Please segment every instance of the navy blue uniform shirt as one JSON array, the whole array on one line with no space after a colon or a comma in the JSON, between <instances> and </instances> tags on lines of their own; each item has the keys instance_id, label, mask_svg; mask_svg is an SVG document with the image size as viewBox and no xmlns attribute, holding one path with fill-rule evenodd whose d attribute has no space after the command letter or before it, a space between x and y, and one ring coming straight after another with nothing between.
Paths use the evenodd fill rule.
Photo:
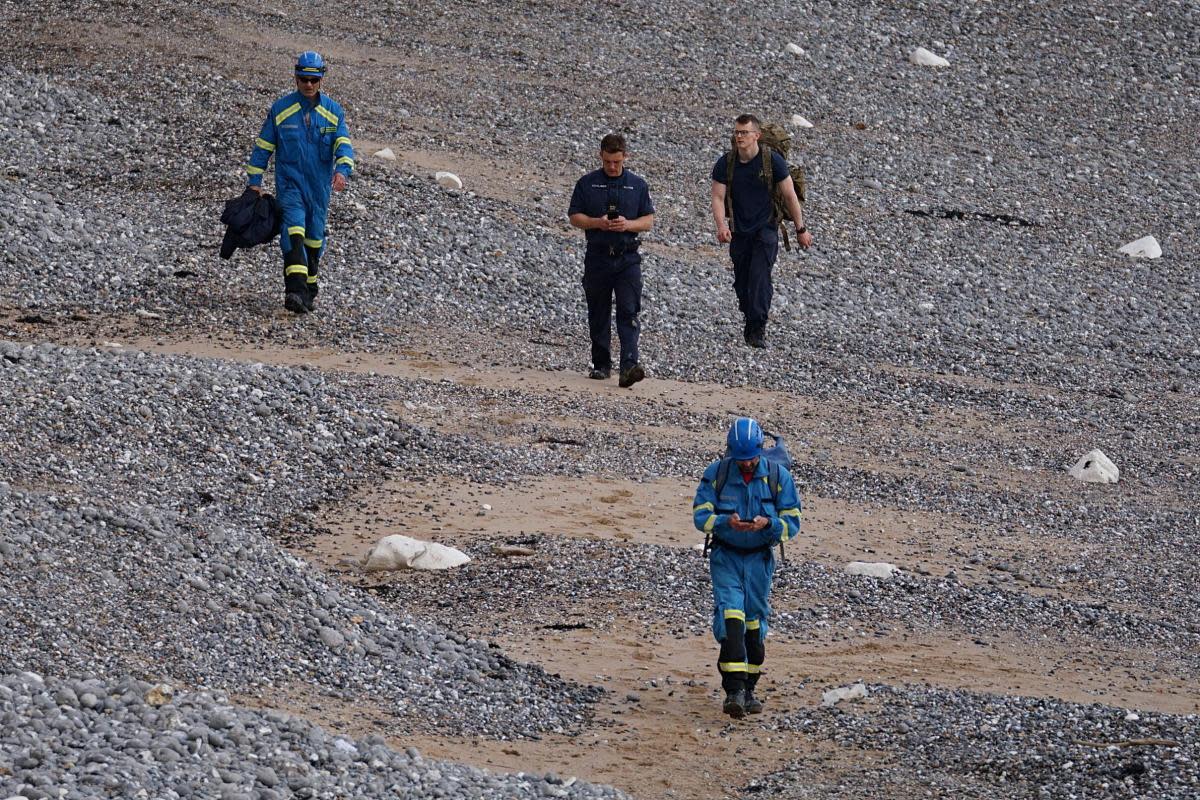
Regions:
<instances>
[{"instance_id":1,"label":"navy blue uniform shirt","mask_svg":"<svg viewBox=\"0 0 1200 800\"><path fill-rule=\"evenodd\" d=\"M762 150L746 164L735 158L732 186L726 185L726 192L732 192L733 230L735 234L751 234L771 224L772 207L771 199L762 175ZM789 177L790 173L786 160L777 152L772 149L772 179L777 183ZM725 153L717 160L712 173L712 180L722 184L727 183L727 161L730 153Z\"/></svg>"},{"instance_id":2,"label":"navy blue uniform shirt","mask_svg":"<svg viewBox=\"0 0 1200 800\"><path fill-rule=\"evenodd\" d=\"M582 213L590 217L605 216L611 203L615 203L618 213L630 221L655 213L647 183L639 176L626 169L617 178L609 178L601 168L585 175L575 184L567 215ZM636 239L636 234L588 229L585 234L589 249L625 245Z\"/></svg>"}]
</instances>

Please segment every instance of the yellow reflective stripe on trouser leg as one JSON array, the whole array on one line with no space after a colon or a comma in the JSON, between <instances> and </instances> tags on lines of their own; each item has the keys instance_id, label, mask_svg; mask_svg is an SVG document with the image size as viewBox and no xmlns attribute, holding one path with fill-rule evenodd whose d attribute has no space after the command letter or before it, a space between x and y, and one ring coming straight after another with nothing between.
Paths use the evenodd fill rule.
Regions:
<instances>
[{"instance_id":1,"label":"yellow reflective stripe on trouser leg","mask_svg":"<svg viewBox=\"0 0 1200 800\"><path fill-rule=\"evenodd\" d=\"M737 619L745 622L746 620L745 612L738 609L725 609L723 613L723 619Z\"/></svg>"},{"instance_id":2,"label":"yellow reflective stripe on trouser leg","mask_svg":"<svg viewBox=\"0 0 1200 800\"><path fill-rule=\"evenodd\" d=\"M291 264L286 266L285 272L285 276L290 276L296 274L308 275L308 269L306 264Z\"/></svg>"},{"instance_id":3,"label":"yellow reflective stripe on trouser leg","mask_svg":"<svg viewBox=\"0 0 1200 800\"><path fill-rule=\"evenodd\" d=\"M311 285L318 283L318 276L313 274L309 274L307 279L307 283Z\"/></svg>"},{"instance_id":4,"label":"yellow reflective stripe on trouser leg","mask_svg":"<svg viewBox=\"0 0 1200 800\"><path fill-rule=\"evenodd\" d=\"M323 240L304 238L304 246L311 248L319 248L323 245Z\"/></svg>"},{"instance_id":5,"label":"yellow reflective stripe on trouser leg","mask_svg":"<svg viewBox=\"0 0 1200 800\"><path fill-rule=\"evenodd\" d=\"M760 674L763 670L762 665L747 663L747 672L750 674Z\"/></svg>"},{"instance_id":6,"label":"yellow reflective stripe on trouser leg","mask_svg":"<svg viewBox=\"0 0 1200 800\"><path fill-rule=\"evenodd\" d=\"M290 226L287 230L288 236L297 235L304 236L305 232L304 226Z\"/></svg>"},{"instance_id":7,"label":"yellow reflective stripe on trouser leg","mask_svg":"<svg viewBox=\"0 0 1200 800\"><path fill-rule=\"evenodd\" d=\"M755 630L759 630L761 626L760 620L754 619L756 620L747 620L745 626L747 631Z\"/></svg>"},{"instance_id":8,"label":"yellow reflective stripe on trouser leg","mask_svg":"<svg viewBox=\"0 0 1200 800\"><path fill-rule=\"evenodd\" d=\"M718 662L719 671L724 672L738 672L745 673L749 671L750 665L746 662Z\"/></svg>"}]
</instances>

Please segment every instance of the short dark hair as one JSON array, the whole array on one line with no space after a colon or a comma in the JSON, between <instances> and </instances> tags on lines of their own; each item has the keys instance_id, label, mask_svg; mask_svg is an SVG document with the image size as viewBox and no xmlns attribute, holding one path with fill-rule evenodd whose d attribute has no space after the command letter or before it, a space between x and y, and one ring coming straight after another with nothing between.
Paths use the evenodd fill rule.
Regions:
<instances>
[{"instance_id":1,"label":"short dark hair","mask_svg":"<svg viewBox=\"0 0 1200 800\"><path fill-rule=\"evenodd\" d=\"M735 121L736 124L752 124L757 128L761 129L761 122L755 115L746 113L737 117Z\"/></svg>"},{"instance_id":2,"label":"short dark hair","mask_svg":"<svg viewBox=\"0 0 1200 800\"><path fill-rule=\"evenodd\" d=\"M604 136L601 141L600 146L601 151L605 153L622 153L627 152L626 147L626 140L622 135L615 133L611 133Z\"/></svg>"}]
</instances>

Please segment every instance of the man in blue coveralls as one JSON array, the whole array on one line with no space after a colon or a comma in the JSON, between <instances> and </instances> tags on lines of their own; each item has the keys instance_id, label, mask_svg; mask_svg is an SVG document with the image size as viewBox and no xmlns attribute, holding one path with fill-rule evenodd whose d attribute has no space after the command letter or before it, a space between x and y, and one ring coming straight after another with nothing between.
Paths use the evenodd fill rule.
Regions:
<instances>
[{"instance_id":1,"label":"man in blue coveralls","mask_svg":"<svg viewBox=\"0 0 1200 800\"><path fill-rule=\"evenodd\" d=\"M765 333L773 292L772 269L778 253L779 238L770 189L767 184L759 141L761 135L759 119L751 114L743 114L735 120L735 152L721 155L714 166L711 177L711 208L719 243L730 243L730 255L734 272L734 289L745 320L744 339L750 347L766 348ZM776 190L780 192L789 216L795 225L800 245L806 249L811 246L813 238L804 225L802 210L786 161L779 153L772 151L770 176ZM727 217L727 192L731 203L733 229ZM731 182L727 165L732 154L735 162Z\"/></svg>"},{"instance_id":2,"label":"man in blue coveralls","mask_svg":"<svg viewBox=\"0 0 1200 800\"><path fill-rule=\"evenodd\" d=\"M301 315L314 310L318 287L319 260L325 245L325 226L331 190L344 191L354 168L353 152L342 107L319 90L327 65L319 53L307 50L298 57L295 67L296 90L276 101L269 110L246 167L249 187L261 193L261 182L270 158L274 153L276 195L282 214L281 244L284 262L285 309Z\"/></svg>"},{"instance_id":3,"label":"man in blue coveralls","mask_svg":"<svg viewBox=\"0 0 1200 800\"><path fill-rule=\"evenodd\" d=\"M646 181L623 167L627 154L625 138L618 134L607 134L599 143L602 168L584 175L575 186L568 211L570 224L585 231L586 243L583 282L588 312L592 367L589 378L606 381L611 375L611 315L615 297L617 331L620 342L619 385L628 389L646 376L639 362L639 326L637 316L640 310L642 286L638 234L649 230L654 222L654 209Z\"/></svg>"},{"instance_id":4,"label":"man in blue coveralls","mask_svg":"<svg viewBox=\"0 0 1200 800\"><path fill-rule=\"evenodd\" d=\"M762 455L763 431L757 421L744 417L736 419L727 435L727 456L707 466L694 497L693 516L696 528L712 536L709 558L714 600L713 633L720 646L718 669L726 695L722 711L735 719L762 712L762 703L754 694L765 657L765 643L770 612L768 600L775 568L773 546L797 536L800 528L801 503L789 471L780 465L776 469L777 485L770 485L771 470Z\"/></svg>"}]
</instances>

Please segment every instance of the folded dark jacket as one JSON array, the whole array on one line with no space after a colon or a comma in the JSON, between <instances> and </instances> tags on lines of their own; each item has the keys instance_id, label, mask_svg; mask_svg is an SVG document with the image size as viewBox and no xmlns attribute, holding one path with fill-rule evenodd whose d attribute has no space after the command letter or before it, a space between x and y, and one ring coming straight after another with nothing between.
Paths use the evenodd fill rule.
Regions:
<instances>
[{"instance_id":1,"label":"folded dark jacket","mask_svg":"<svg viewBox=\"0 0 1200 800\"><path fill-rule=\"evenodd\" d=\"M271 242L279 233L282 220L282 214L274 197L270 194L265 193L261 195L248 188L240 196L227 201L219 221L227 225L220 251L221 258L229 259L237 248L249 248Z\"/></svg>"}]
</instances>

